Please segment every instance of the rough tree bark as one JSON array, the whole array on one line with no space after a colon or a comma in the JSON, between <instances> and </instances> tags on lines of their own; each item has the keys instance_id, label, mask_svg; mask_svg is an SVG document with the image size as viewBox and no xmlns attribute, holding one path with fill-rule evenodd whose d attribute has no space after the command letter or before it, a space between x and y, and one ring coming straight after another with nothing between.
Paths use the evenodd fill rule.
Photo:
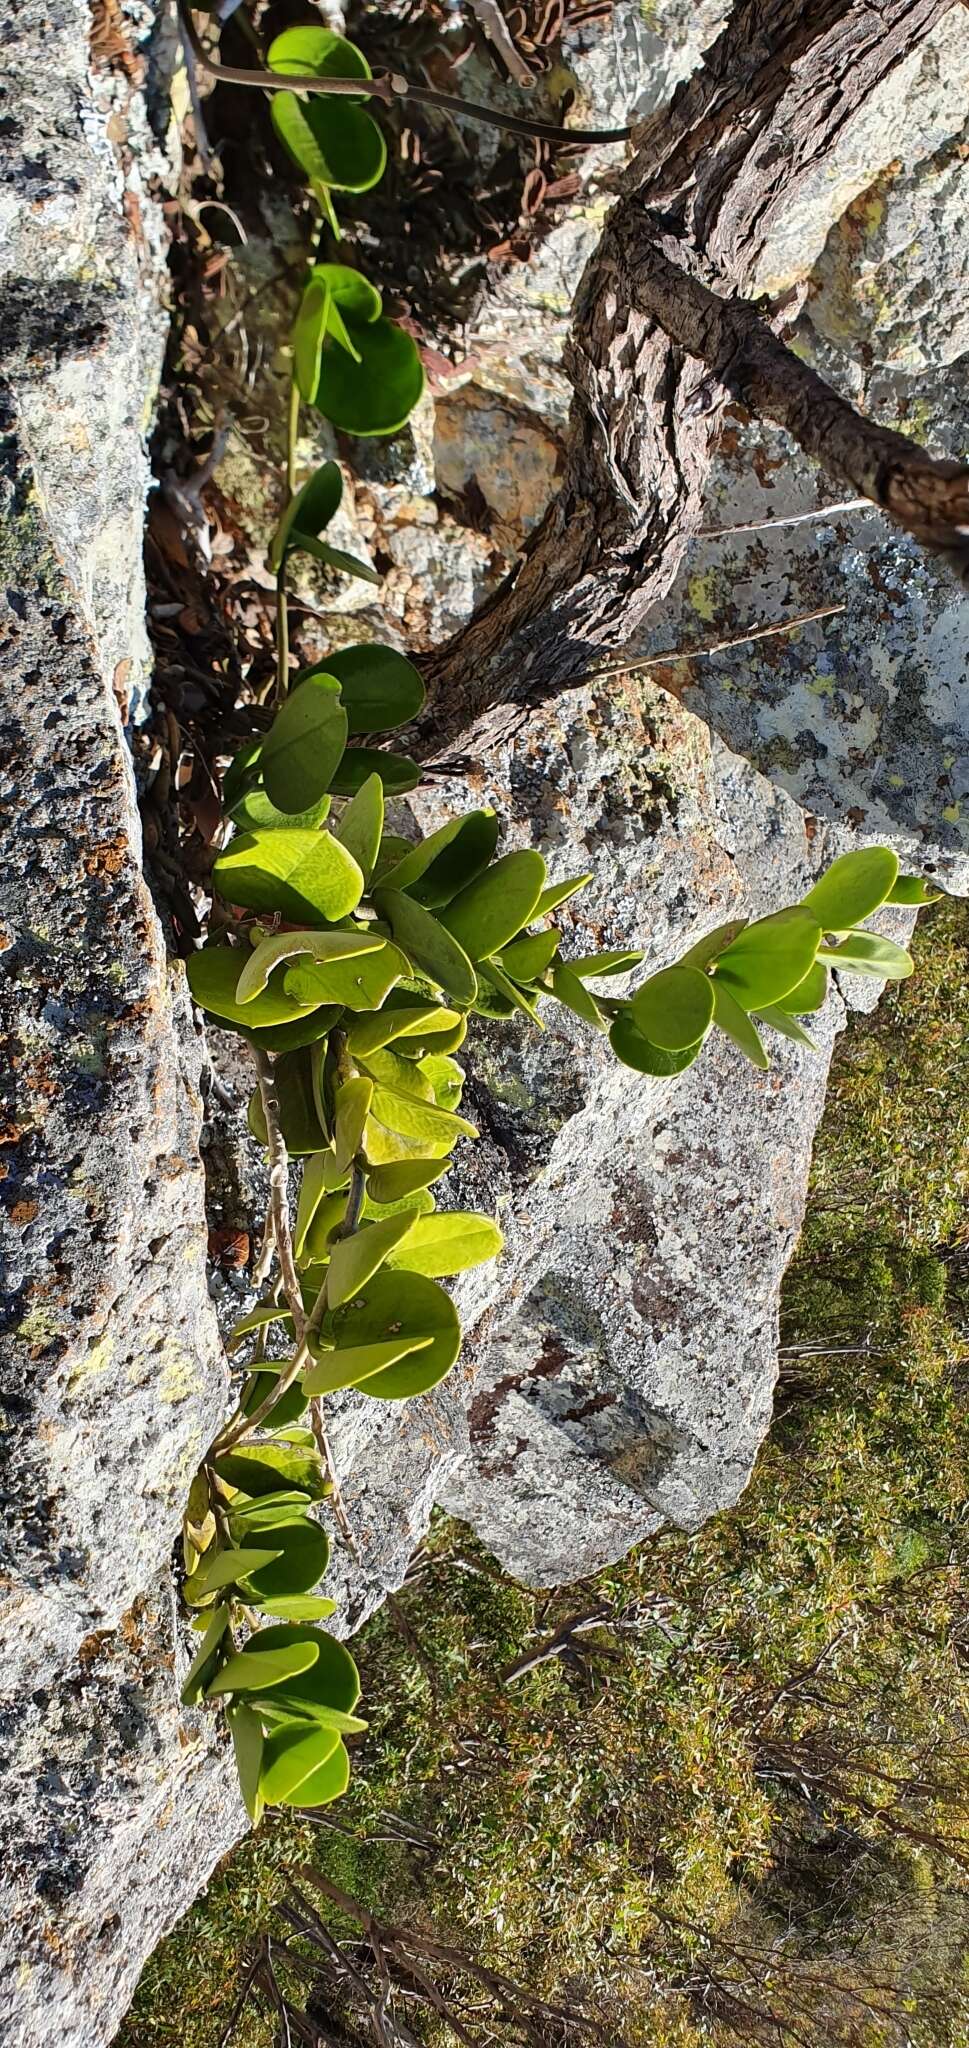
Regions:
<instances>
[{"instance_id":1,"label":"rough tree bark","mask_svg":"<svg viewBox=\"0 0 969 2048\"><path fill-rule=\"evenodd\" d=\"M773 225L883 79L916 50L951 0L744 0L695 74L641 130L619 199L580 286L566 364L574 392L564 485L514 570L468 626L428 661L429 702L414 743L426 758L449 752L458 738L480 752L520 721L523 710L581 682L607 651L619 652L674 581L687 541L701 524L705 480L726 407L732 397L786 428L807 452L965 575L969 569L969 472L866 420L784 347L764 315L745 300Z\"/></svg>"}]
</instances>

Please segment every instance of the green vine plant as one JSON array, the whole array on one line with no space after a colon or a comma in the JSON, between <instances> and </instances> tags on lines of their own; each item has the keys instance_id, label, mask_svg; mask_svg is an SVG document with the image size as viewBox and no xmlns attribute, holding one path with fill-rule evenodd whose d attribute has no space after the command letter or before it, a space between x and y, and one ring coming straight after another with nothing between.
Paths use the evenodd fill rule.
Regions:
<instances>
[{"instance_id":1,"label":"green vine plant","mask_svg":"<svg viewBox=\"0 0 969 2048\"><path fill-rule=\"evenodd\" d=\"M392 646L346 646L290 679L287 583L290 560L301 551L346 574L376 577L323 538L342 498L341 469L328 461L297 488L297 437L303 401L351 435L394 433L419 401L424 377L414 340L383 314L379 295L356 268L329 261L311 264L293 331L286 502L269 553L277 578L277 674L272 723L239 751L223 776L225 832L212 883L224 906L217 937L188 960L190 989L211 1021L247 1040L256 1071L248 1124L268 1156L271 1204L256 1279L262 1298L236 1325L229 1346L250 1348L238 1407L214 1441L192 1485L183 1535L185 1600L203 1637L181 1698L225 1706L246 1806L254 1823L267 1805L322 1806L348 1785L347 1736L360 1731L358 1670L345 1646L321 1627L334 1605L317 1593L330 1550L317 1510L328 1501L349 1538L330 1457L323 1402L340 1389L395 1403L429 1393L455 1365L462 1340L457 1311L441 1281L499 1255L503 1238L491 1216L437 1208L435 1193L458 1141L478 1135L460 1110L464 1073L456 1058L472 1016L540 1021L542 1003L558 1003L608 1038L616 1057L641 1075L675 1076L693 1064L712 1030L724 1032L757 1067L768 1067L763 1027L811 1047L803 1019L825 1003L831 968L899 980L913 969L907 951L863 926L883 903L922 905L935 894L879 845L842 855L798 904L761 919L724 924L631 992L609 993L644 957L631 949L567 958L550 915L592 879L587 873L551 883L538 850L498 851L499 818L478 808L415 840L387 827L384 804L419 784L420 767L382 742L419 713L426 693L418 670ZM370 115L354 101L277 94L272 118L332 225L334 190L360 191L380 178L386 147ZM269 66L348 77L369 75L360 50L316 25L289 30L270 47ZM303 1161L298 1206L290 1215L289 1162ZM269 1338L290 1340L288 1357L267 1356Z\"/></svg>"}]
</instances>

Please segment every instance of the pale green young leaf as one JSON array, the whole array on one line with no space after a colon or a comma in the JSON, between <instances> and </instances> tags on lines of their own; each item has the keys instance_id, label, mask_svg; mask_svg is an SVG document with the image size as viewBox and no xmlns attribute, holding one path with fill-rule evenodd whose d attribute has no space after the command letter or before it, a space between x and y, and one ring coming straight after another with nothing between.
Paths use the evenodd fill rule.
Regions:
<instances>
[{"instance_id":1,"label":"pale green young leaf","mask_svg":"<svg viewBox=\"0 0 969 2048\"><path fill-rule=\"evenodd\" d=\"M354 958L381 950L386 942L378 935L340 930L333 932L309 931L282 932L263 940L246 956L240 950L232 956L242 964L235 992L236 1002L247 1011L266 986L273 971L284 961L305 956L318 964Z\"/></svg>"},{"instance_id":2,"label":"pale green young leaf","mask_svg":"<svg viewBox=\"0 0 969 2048\"><path fill-rule=\"evenodd\" d=\"M291 921L314 924L337 922L355 909L363 893L364 881L360 868L343 846L327 832L285 828L238 834L214 864L213 875L216 888L226 901L262 912L278 913Z\"/></svg>"},{"instance_id":3,"label":"pale green young leaf","mask_svg":"<svg viewBox=\"0 0 969 2048\"><path fill-rule=\"evenodd\" d=\"M490 1217L473 1212L448 1211L418 1217L404 1241L388 1255L388 1267L422 1274L433 1279L455 1275L496 1257L502 1250L504 1241L500 1230Z\"/></svg>"},{"instance_id":4,"label":"pale green young leaf","mask_svg":"<svg viewBox=\"0 0 969 2048\"><path fill-rule=\"evenodd\" d=\"M383 1263L388 1254L405 1239L417 1220L417 1211L408 1210L362 1228L332 1246L327 1284L327 1301L330 1309L338 1308L358 1294Z\"/></svg>"}]
</instances>

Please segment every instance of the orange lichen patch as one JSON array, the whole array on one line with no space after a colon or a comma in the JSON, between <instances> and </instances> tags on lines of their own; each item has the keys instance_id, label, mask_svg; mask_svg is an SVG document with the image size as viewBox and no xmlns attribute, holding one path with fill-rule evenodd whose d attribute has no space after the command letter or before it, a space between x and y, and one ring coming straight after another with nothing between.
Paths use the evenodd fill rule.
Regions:
<instances>
[{"instance_id":1,"label":"orange lichen patch","mask_svg":"<svg viewBox=\"0 0 969 2048\"><path fill-rule=\"evenodd\" d=\"M15 1224L24 1225L34 1220L39 1210L39 1204L35 1201L21 1201L13 1205L10 1212L11 1219Z\"/></svg>"},{"instance_id":2,"label":"orange lichen patch","mask_svg":"<svg viewBox=\"0 0 969 2048\"><path fill-rule=\"evenodd\" d=\"M119 874L128 862L130 856L129 845L126 835L119 832L113 838L94 847L84 860L85 872L92 878L104 875L113 877Z\"/></svg>"}]
</instances>

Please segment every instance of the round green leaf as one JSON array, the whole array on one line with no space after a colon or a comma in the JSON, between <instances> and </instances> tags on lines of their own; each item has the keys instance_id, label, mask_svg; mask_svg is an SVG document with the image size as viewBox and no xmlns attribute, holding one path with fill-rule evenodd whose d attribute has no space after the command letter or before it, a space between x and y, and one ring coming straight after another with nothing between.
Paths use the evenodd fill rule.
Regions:
<instances>
[{"instance_id":1,"label":"round green leaf","mask_svg":"<svg viewBox=\"0 0 969 2048\"><path fill-rule=\"evenodd\" d=\"M304 98L276 91L272 96L271 115L278 136L309 182L343 191L362 192L374 187L386 169L387 151L383 134L370 115L350 98L315 96Z\"/></svg>"},{"instance_id":2,"label":"round green leaf","mask_svg":"<svg viewBox=\"0 0 969 2048\"><path fill-rule=\"evenodd\" d=\"M500 954L500 963L507 975L517 982L526 984L532 982L549 968L558 950L559 935L555 930L537 933L514 940ZM579 963L568 963L573 973L577 973Z\"/></svg>"},{"instance_id":3,"label":"round green leaf","mask_svg":"<svg viewBox=\"0 0 969 2048\"><path fill-rule=\"evenodd\" d=\"M319 1007L314 999L309 1005L286 992L281 973L273 974L254 1000L240 1002L236 993L240 975L248 960L247 954L240 948L221 945L202 949L189 957L186 968L190 988L197 1003L210 1014L245 1027L258 1026L270 1028L304 1016L307 1009Z\"/></svg>"},{"instance_id":4,"label":"round green leaf","mask_svg":"<svg viewBox=\"0 0 969 2048\"><path fill-rule=\"evenodd\" d=\"M744 1010L758 1010L778 1002L804 979L815 960L822 935L820 926L802 906L782 911L747 925L719 956L716 971Z\"/></svg>"},{"instance_id":5,"label":"round green leaf","mask_svg":"<svg viewBox=\"0 0 969 2048\"><path fill-rule=\"evenodd\" d=\"M284 1686L284 1703L304 1704L308 1711L321 1707L342 1715L351 1715L360 1695L359 1675L353 1659L343 1645L327 1632L307 1625L286 1623L260 1629L250 1640L246 1651L256 1659L268 1655L274 1658L296 1646L312 1646L314 1654L296 1677Z\"/></svg>"},{"instance_id":6,"label":"round green leaf","mask_svg":"<svg viewBox=\"0 0 969 2048\"><path fill-rule=\"evenodd\" d=\"M331 961L351 959L382 950L385 943L379 936L356 931L314 932L283 932L263 940L245 956L241 951L233 955L241 964L236 990L236 1001L246 1015L252 1010L275 970L284 962L295 958L308 957L318 964L327 964Z\"/></svg>"},{"instance_id":7,"label":"round green leaf","mask_svg":"<svg viewBox=\"0 0 969 2048\"><path fill-rule=\"evenodd\" d=\"M826 932L835 932L858 925L884 903L894 886L899 870L898 856L892 849L882 846L873 846L847 852L836 859L803 899L803 906Z\"/></svg>"},{"instance_id":8,"label":"round green leaf","mask_svg":"<svg viewBox=\"0 0 969 2048\"><path fill-rule=\"evenodd\" d=\"M290 1800L303 1784L330 1759L341 1742L338 1731L316 1724L298 1723L277 1730L267 1738L262 1755L259 1787L263 1800L269 1805Z\"/></svg>"},{"instance_id":9,"label":"round green leaf","mask_svg":"<svg viewBox=\"0 0 969 2048\"><path fill-rule=\"evenodd\" d=\"M496 1257L502 1250L504 1241L501 1232L492 1219L479 1213L449 1211L420 1216L413 1224L404 1242L391 1252L388 1258L388 1269L419 1273L434 1278L455 1275Z\"/></svg>"},{"instance_id":10,"label":"round green leaf","mask_svg":"<svg viewBox=\"0 0 969 2048\"><path fill-rule=\"evenodd\" d=\"M423 394L425 378L419 351L412 337L395 323L383 316L379 320L362 326L347 320L347 329L361 360L357 361L331 337L324 343L319 380L313 401L320 412L342 431L358 436L393 434L401 428Z\"/></svg>"},{"instance_id":11,"label":"round green leaf","mask_svg":"<svg viewBox=\"0 0 969 2048\"><path fill-rule=\"evenodd\" d=\"M447 1168L439 1159L428 1158L393 1163L370 1169L367 1180L368 1194L381 1203L396 1201L427 1187L440 1179Z\"/></svg>"},{"instance_id":12,"label":"round green leaf","mask_svg":"<svg viewBox=\"0 0 969 2048\"><path fill-rule=\"evenodd\" d=\"M386 147L380 131L361 103L350 97L306 96L277 92L272 95L271 112L275 129L294 160L310 181L344 190L364 191L379 180L386 163ZM307 26L286 30L271 43L267 62L275 72L297 76L370 77L370 69L362 52L353 44L325 27Z\"/></svg>"},{"instance_id":13,"label":"round green leaf","mask_svg":"<svg viewBox=\"0 0 969 2048\"><path fill-rule=\"evenodd\" d=\"M440 1109L436 1103L420 1100L412 1094L378 1083L374 1089L372 1118L409 1139L423 1143L428 1156L439 1143L450 1149L460 1136L477 1137L478 1132L475 1126L453 1112ZM367 1148L369 1153L370 1140L368 1131Z\"/></svg>"},{"instance_id":14,"label":"round green leaf","mask_svg":"<svg viewBox=\"0 0 969 2048\"><path fill-rule=\"evenodd\" d=\"M305 810L295 813L285 812L272 802L260 781L246 792L232 808L229 814L236 829L249 831L264 828L289 828L314 829L325 821L331 808L330 794L325 794Z\"/></svg>"},{"instance_id":15,"label":"round green leaf","mask_svg":"<svg viewBox=\"0 0 969 2048\"><path fill-rule=\"evenodd\" d=\"M261 758L262 779L269 798L281 810L291 813L305 811L327 791L345 750L349 723L341 699L340 683L334 676L317 671L288 694L264 739Z\"/></svg>"},{"instance_id":16,"label":"round green leaf","mask_svg":"<svg viewBox=\"0 0 969 2048\"><path fill-rule=\"evenodd\" d=\"M248 832L234 837L227 851L215 862L213 871L216 887L227 902L264 912L278 913L292 922L336 922L357 907L364 887L362 872L347 850L327 832L283 829Z\"/></svg>"},{"instance_id":17,"label":"round green leaf","mask_svg":"<svg viewBox=\"0 0 969 2048\"><path fill-rule=\"evenodd\" d=\"M637 1031L652 1044L668 1051L679 1051L695 1045L708 1031L714 1012L714 991L710 978L695 967L674 966L654 974L631 999L631 1011Z\"/></svg>"},{"instance_id":18,"label":"round green leaf","mask_svg":"<svg viewBox=\"0 0 969 2048\"><path fill-rule=\"evenodd\" d=\"M322 1498L324 1489L319 1459L316 1453L278 1442L268 1445L248 1444L245 1450L219 1454L214 1460L215 1473L224 1483L253 1497L270 1494L291 1487L299 1488L315 1499Z\"/></svg>"},{"instance_id":19,"label":"round green leaf","mask_svg":"<svg viewBox=\"0 0 969 2048\"><path fill-rule=\"evenodd\" d=\"M329 1543L325 1530L317 1523L305 1517L301 1523L281 1525L274 1530L273 1539L281 1553L274 1561L247 1575L247 1584L257 1600L262 1596L276 1598L307 1592L317 1585L325 1572L329 1557Z\"/></svg>"},{"instance_id":20,"label":"round green leaf","mask_svg":"<svg viewBox=\"0 0 969 2048\"><path fill-rule=\"evenodd\" d=\"M381 1342L404 1335L431 1339L430 1346L360 1383L365 1394L382 1399L407 1399L425 1392L440 1382L456 1361L460 1349L461 1331L456 1309L449 1296L432 1280L420 1274L382 1271L377 1272L363 1291L331 1318L333 1340L341 1349Z\"/></svg>"},{"instance_id":21,"label":"round green leaf","mask_svg":"<svg viewBox=\"0 0 969 2048\"><path fill-rule=\"evenodd\" d=\"M792 1015L810 1014L821 1009L827 997L829 984L828 970L820 960L816 960L805 977L776 1004L769 1008L779 1008Z\"/></svg>"},{"instance_id":22,"label":"round green leaf","mask_svg":"<svg viewBox=\"0 0 969 2048\"><path fill-rule=\"evenodd\" d=\"M431 1085L434 1099L439 1107L452 1111L459 1108L465 1081L465 1071L452 1057L440 1053L429 1053L419 1061L420 1072Z\"/></svg>"},{"instance_id":23,"label":"round green leaf","mask_svg":"<svg viewBox=\"0 0 969 2048\"><path fill-rule=\"evenodd\" d=\"M424 703L425 689L420 673L403 655L389 646L372 643L352 646L333 652L322 666L339 681L350 733L379 733L407 723L415 717Z\"/></svg>"},{"instance_id":24,"label":"round green leaf","mask_svg":"<svg viewBox=\"0 0 969 2048\"><path fill-rule=\"evenodd\" d=\"M272 1053L283 1053L314 1045L327 1035L342 1013L339 1006L322 1005L307 1012L300 1020L265 1029L251 1030L247 1026L243 1034L256 1047Z\"/></svg>"},{"instance_id":25,"label":"round green leaf","mask_svg":"<svg viewBox=\"0 0 969 2048\"><path fill-rule=\"evenodd\" d=\"M275 37L267 53L267 66L279 75L355 78L369 79L372 74L367 59L360 48L333 30L315 23L288 28Z\"/></svg>"},{"instance_id":26,"label":"round green leaf","mask_svg":"<svg viewBox=\"0 0 969 2048\"><path fill-rule=\"evenodd\" d=\"M297 1487L313 1501L320 1501L324 1492L324 1480L320 1471L320 1459L310 1450L297 1450L297 1445L278 1444L248 1444L245 1450L223 1450L213 1461L217 1475L229 1487L236 1487L251 1497L281 1492L286 1487Z\"/></svg>"},{"instance_id":27,"label":"round green leaf","mask_svg":"<svg viewBox=\"0 0 969 2048\"><path fill-rule=\"evenodd\" d=\"M462 1006L470 1005L477 993L477 978L466 951L440 921L410 896L398 890L382 888L374 894L374 902L380 916L389 925L394 938L418 968Z\"/></svg>"},{"instance_id":28,"label":"round green leaf","mask_svg":"<svg viewBox=\"0 0 969 2048\"><path fill-rule=\"evenodd\" d=\"M609 1033L610 1043L617 1057L626 1065L639 1072L653 1076L668 1077L684 1071L694 1062L702 1048L703 1040L697 1041L694 1045L674 1051L661 1048L648 1041L637 1028L628 1009L622 1011L614 1020Z\"/></svg>"},{"instance_id":29,"label":"round green leaf","mask_svg":"<svg viewBox=\"0 0 969 2048\"><path fill-rule=\"evenodd\" d=\"M373 323L381 316L382 302L380 293L363 273L349 265L333 262L314 264L311 273L312 278L325 287L333 306L338 309L341 318L356 325Z\"/></svg>"},{"instance_id":30,"label":"round green leaf","mask_svg":"<svg viewBox=\"0 0 969 2048\"><path fill-rule=\"evenodd\" d=\"M354 1055L365 1056L391 1043L404 1040L403 1050L412 1045L420 1047L428 1036L432 1038L446 1034L464 1021L462 1014L439 1005L408 1000L406 1004L399 1007L384 1006L380 1011L350 1020L347 1029L349 1048Z\"/></svg>"},{"instance_id":31,"label":"round green leaf","mask_svg":"<svg viewBox=\"0 0 969 2048\"><path fill-rule=\"evenodd\" d=\"M332 1802L345 1794L349 1783L350 1769L348 1753L342 1741L338 1741L336 1749L326 1762L300 1784L295 1793L284 1803L300 1808L315 1808Z\"/></svg>"},{"instance_id":32,"label":"round green leaf","mask_svg":"<svg viewBox=\"0 0 969 2048\"><path fill-rule=\"evenodd\" d=\"M397 946L385 942L383 948L346 960L332 960L291 967L286 970L284 985L288 993L306 1003L320 1000L347 1008L353 1012L371 1011L379 1006L397 981L411 974L411 964Z\"/></svg>"},{"instance_id":33,"label":"round green leaf","mask_svg":"<svg viewBox=\"0 0 969 2048\"><path fill-rule=\"evenodd\" d=\"M366 1055L358 1055L359 1064L376 1082L415 1097L420 1101L433 1103L436 1099L431 1081L422 1071L422 1062L404 1058L390 1048L382 1047Z\"/></svg>"},{"instance_id":34,"label":"round green leaf","mask_svg":"<svg viewBox=\"0 0 969 2048\"><path fill-rule=\"evenodd\" d=\"M531 921L545 885L546 869L543 857L530 849L505 854L463 889L443 910L440 921L473 962L496 954Z\"/></svg>"}]
</instances>

